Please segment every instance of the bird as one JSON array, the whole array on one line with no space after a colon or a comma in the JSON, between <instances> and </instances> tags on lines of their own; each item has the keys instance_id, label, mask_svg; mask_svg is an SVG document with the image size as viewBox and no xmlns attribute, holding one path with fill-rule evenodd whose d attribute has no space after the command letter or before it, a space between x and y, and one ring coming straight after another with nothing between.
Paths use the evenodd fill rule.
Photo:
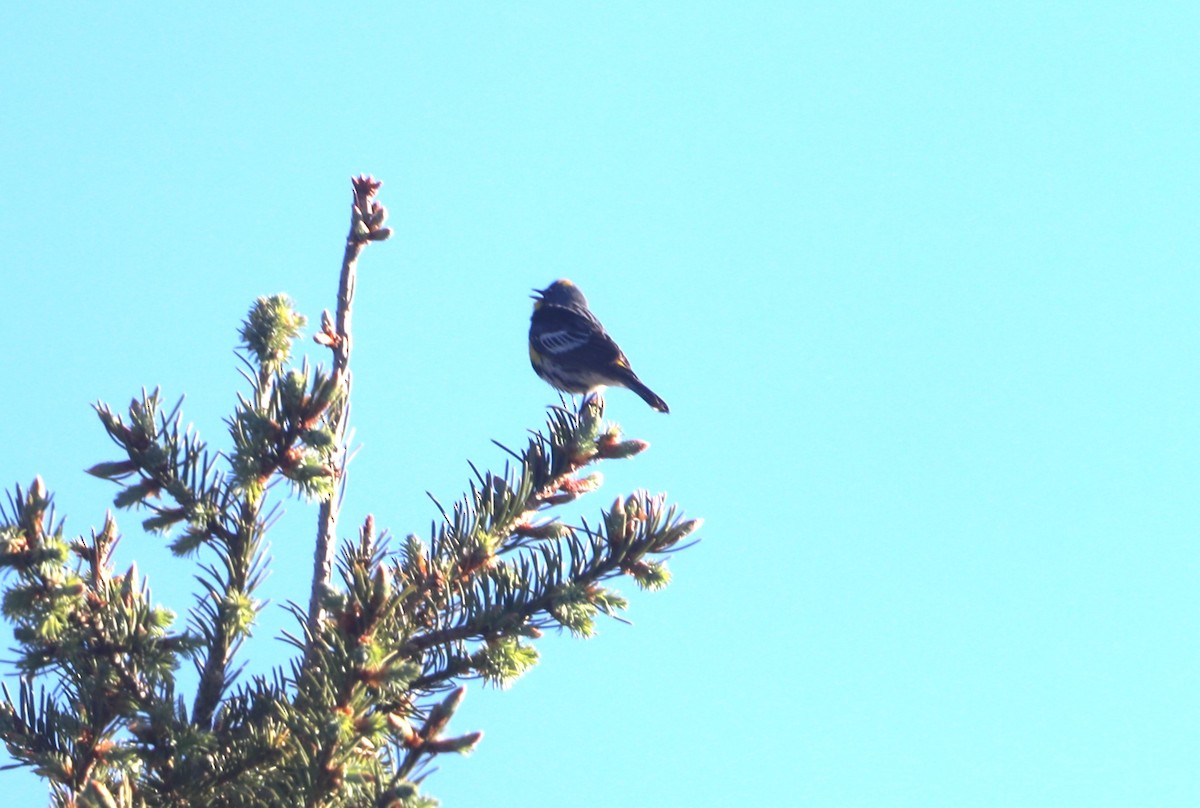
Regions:
<instances>
[{"instance_id":1,"label":"bird","mask_svg":"<svg viewBox=\"0 0 1200 808\"><path fill-rule=\"evenodd\" d=\"M591 394L609 386L624 387L634 392L655 410L665 413L670 412L667 403L643 383L632 369L626 356L589 308L586 298L574 283L566 279L558 279L544 289L534 289L529 338L529 353L532 366L538 376L558 390L573 394Z\"/></svg>"}]
</instances>

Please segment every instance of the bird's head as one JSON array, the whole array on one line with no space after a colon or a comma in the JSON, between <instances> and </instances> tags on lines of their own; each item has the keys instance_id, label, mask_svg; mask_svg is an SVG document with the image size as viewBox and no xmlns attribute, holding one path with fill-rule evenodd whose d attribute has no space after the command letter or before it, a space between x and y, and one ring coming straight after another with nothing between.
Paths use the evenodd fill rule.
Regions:
<instances>
[{"instance_id":1,"label":"bird's head","mask_svg":"<svg viewBox=\"0 0 1200 808\"><path fill-rule=\"evenodd\" d=\"M571 281L560 278L544 289L533 291L534 304L535 310L544 304L587 309L587 302L585 296Z\"/></svg>"}]
</instances>

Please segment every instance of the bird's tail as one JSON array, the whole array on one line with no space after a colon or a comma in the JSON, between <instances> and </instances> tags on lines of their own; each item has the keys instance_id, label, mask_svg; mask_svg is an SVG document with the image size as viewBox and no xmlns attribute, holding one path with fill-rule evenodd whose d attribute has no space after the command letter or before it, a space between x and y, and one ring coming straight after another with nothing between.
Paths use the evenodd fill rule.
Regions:
<instances>
[{"instance_id":1,"label":"bird's tail","mask_svg":"<svg viewBox=\"0 0 1200 808\"><path fill-rule=\"evenodd\" d=\"M669 413L669 408L666 402L648 387L631 371L622 380L623 385L635 393L654 409L660 412Z\"/></svg>"}]
</instances>

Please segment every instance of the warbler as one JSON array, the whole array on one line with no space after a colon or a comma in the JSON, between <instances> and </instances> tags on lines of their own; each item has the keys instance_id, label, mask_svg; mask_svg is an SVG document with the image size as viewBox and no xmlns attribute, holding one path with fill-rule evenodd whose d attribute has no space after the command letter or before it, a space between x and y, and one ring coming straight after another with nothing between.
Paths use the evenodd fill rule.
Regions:
<instances>
[{"instance_id":1,"label":"warbler","mask_svg":"<svg viewBox=\"0 0 1200 808\"><path fill-rule=\"evenodd\" d=\"M631 368L628 359L589 308L585 296L570 280L559 279L543 290L535 290L529 337L529 350L532 367L538 375L556 389L573 394L598 392L607 386L623 387L633 391L658 412L670 412L667 403L643 383Z\"/></svg>"}]
</instances>

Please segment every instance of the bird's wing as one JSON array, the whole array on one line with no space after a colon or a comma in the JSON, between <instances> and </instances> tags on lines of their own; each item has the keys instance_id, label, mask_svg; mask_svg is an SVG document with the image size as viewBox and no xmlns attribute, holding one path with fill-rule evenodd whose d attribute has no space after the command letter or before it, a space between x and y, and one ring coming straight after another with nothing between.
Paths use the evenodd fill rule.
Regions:
<instances>
[{"instance_id":1,"label":"bird's wing","mask_svg":"<svg viewBox=\"0 0 1200 808\"><path fill-rule=\"evenodd\" d=\"M549 355L561 355L584 350L591 354L593 361L611 361L621 354L618 348L596 320L585 313L564 307L544 306L536 312L537 328L531 330L531 339L537 352Z\"/></svg>"}]
</instances>

